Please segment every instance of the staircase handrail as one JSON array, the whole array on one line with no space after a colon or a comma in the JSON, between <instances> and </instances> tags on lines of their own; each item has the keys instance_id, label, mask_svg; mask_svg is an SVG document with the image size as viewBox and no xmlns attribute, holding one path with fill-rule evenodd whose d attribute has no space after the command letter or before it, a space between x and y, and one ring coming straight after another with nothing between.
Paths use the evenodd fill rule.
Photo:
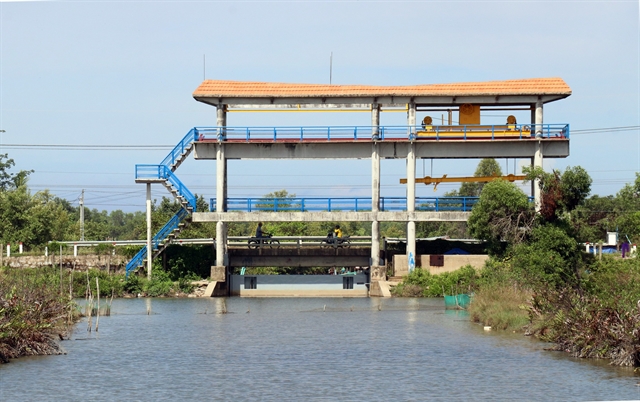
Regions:
<instances>
[{"instance_id":1,"label":"staircase handrail","mask_svg":"<svg viewBox=\"0 0 640 402\"><path fill-rule=\"evenodd\" d=\"M129 262L126 267L126 277L128 278L129 273L139 267L139 266L143 265L143 262L147 255L147 247L145 244L136 254Z\"/></svg>"},{"instance_id":2,"label":"staircase handrail","mask_svg":"<svg viewBox=\"0 0 640 402\"><path fill-rule=\"evenodd\" d=\"M198 131L195 127L190 130L162 161L161 164L169 167L170 169L176 163L177 159L181 157L186 149L190 147L192 143L198 141L199 136Z\"/></svg>"},{"instance_id":3,"label":"staircase handrail","mask_svg":"<svg viewBox=\"0 0 640 402\"><path fill-rule=\"evenodd\" d=\"M173 230L177 228L182 220L189 215L188 211L182 207L157 233L152 240L153 248L157 249L160 242L166 239Z\"/></svg>"},{"instance_id":4,"label":"staircase handrail","mask_svg":"<svg viewBox=\"0 0 640 402\"><path fill-rule=\"evenodd\" d=\"M196 198L194 194L188 189L168 167L165 167L164 176L163 178L166 179L187 202L192 209L192 213L196 211Z\"/></svg>"}]
</instances>

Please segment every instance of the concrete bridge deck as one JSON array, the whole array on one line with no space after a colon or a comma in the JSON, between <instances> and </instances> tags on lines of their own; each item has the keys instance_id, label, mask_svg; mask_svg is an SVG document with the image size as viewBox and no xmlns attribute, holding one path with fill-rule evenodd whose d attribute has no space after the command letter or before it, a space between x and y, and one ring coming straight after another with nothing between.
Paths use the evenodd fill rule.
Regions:
<instances>
[{"instance_id":1,"label":"concrete bridge deck","mask_svg":"<svg viewBox=\"0 0 640 402\"><path fill-rule=\"evenodd\" d=\"M335 248L331 247L311 246L303 248L285 247L274 248L264 247L260 249L251 249L247 247L231 246L227 249L229 258L229 266L234 267L351 267L359 266L364 268L370 265L371 246L363 246L346 248L340 247Z\"/></svg>"}]
</instances>

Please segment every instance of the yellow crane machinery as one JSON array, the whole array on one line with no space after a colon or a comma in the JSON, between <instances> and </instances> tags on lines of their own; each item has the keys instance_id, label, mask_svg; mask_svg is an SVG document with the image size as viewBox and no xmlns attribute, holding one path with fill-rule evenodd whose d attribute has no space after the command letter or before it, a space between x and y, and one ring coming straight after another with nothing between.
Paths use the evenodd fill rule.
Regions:
<instances>
[{"instance_id":1,"label":"yellow crane machinery","mask_svg":"<svg viewBox=\"0 0 640 402\"><path fill-rule=\"evenodd\" d=\"M502 176L482 176L460 177L447 177L447 175L443 175L443 177L439 178L433 178L429 176L425 176L424 178L416 178L415 183L424 183L425 185L434 184L434 192L436 189L438 184L445 182L489 182L495 180L504 180L512 182L518 180L525 180L527 176L523 175L519 175L510 174ZM399 180L401 184L407 184L407 179L403 178Z\"/></svg>"}]
</instances>

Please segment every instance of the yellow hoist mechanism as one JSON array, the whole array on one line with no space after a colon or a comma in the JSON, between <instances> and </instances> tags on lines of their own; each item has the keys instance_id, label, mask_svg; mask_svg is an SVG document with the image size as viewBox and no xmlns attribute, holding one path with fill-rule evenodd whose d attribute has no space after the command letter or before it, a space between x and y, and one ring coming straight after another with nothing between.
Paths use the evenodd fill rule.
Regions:
<instances>
[{"instance_id":1,"label":"yellow hoist mechanism","mask_svg":"<svg viewBox=\"0 0 640 402\"><path fill-rule=\"evenodd\" d=\"M500 179L512 182L516 180L525 180L527 176L523 175L519 175L510 174L503 176L486 176L458 177L454 177L448 178L446 174L441 178L433 178L426 176L423 178L416 178L415 183L424 183L425 185L434 184L434 191L436 191L438 184L445 182L488 182ZM400 179L400 184L407 184L407 179Z\"/></svg>"}]
</instances>

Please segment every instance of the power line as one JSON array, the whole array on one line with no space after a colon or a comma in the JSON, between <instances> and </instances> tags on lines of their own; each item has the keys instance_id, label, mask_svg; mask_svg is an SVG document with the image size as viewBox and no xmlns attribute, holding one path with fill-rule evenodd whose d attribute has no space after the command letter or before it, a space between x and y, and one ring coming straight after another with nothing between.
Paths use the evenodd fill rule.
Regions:
<instances>
[{"instance_id":1,"label":"power line","mask_svg":"<svg viewBox=\"0 0 640 402\"><path fill-rule=\"evenodd\" d=\"M640 130L640 126L624 126L620 127L599 128L577 129L573 129L569 132L571 136L576 135L592 134L596 134L608 132L616 132L635 131Z\"/></svg>"},{"instance_id":2,"label":"power line","mask_svg":"<svg viewBox=\"0 0 640 402\"><path fill-rule=\"evenodd\" d=\"M176 146L170 145L128 145L124 144L112 145L87 144L83 145L71 144L1 144L2 147L17 149L29 149L33 150L37 149L42 150L98 150L102 151L107 150L113 151L128 150L153 150L162 149L169 150L174 148Z\"/></svg>"},{"instance_id":3,"label":"power line","mask_svg":"<svg viewBox=\"0 0 640 402\"><path fill-rule=\"evenodd\" d=\"M146 144L142 145L134 144L1 144L2 147L18 149L47 150L98 150L102 151L107 150L117 151L124 150L155 150L162 149L169 150L174 148L174 145L152 145ZM640 130L640 126L634 126L607 127L599 128L571 129L571 135L595 134L608 132L612 133L617 132L636 131Z\"/></svg>"}]
</instances>

